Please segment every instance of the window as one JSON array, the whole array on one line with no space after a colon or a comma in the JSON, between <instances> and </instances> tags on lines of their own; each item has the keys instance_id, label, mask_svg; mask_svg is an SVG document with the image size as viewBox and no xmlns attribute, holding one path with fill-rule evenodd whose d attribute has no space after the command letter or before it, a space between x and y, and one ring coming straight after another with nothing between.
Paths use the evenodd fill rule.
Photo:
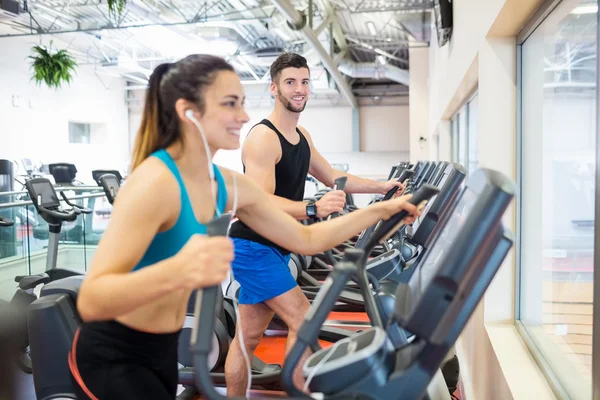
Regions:
<instances>
[{"instance_id":1,"label":"window","mask_svg":"<svg viewBox=\"0 0 600 400\"><path fill-rule=\"evenodd\" d=\"M469 173L471 173L478 168L478 147L477 143L478 137L478 96L476 94L459 111L451 120L451 140L452 148L451 157L452 161L460 164L467 168Z\"/></svg>"},{"instance_id":2,"label":"window","mask_svg":"<svg viewBox=\"0 0 600 400\"><path fill-rule=\"evenodd\" d=\"M69 143L74 144L90 144L91 140L91 129L90 124L73 122L69 121Z\"/></svg>"},{"instance_id":3,"label":"window","mask_svg":"<svg viewBox=\"0 0 600 400\"><path fill-rule=\"evenodd\" d=\"M452 121L451 122L451 161L456 162L458 162L459 134L458 123L458 118L454 117Z\"/></svg>"},{"instance_id":4,"label":"window","mask_svg":"<svg viewBox=\"0 0 600 400\"><path fill-rule=\"evenodd\" d=\"M69 144L89 144L94 145L105 144L107 140L107 132L106 125L101 123L85 123L69 121Z\"/></svg>"},{"instance_id":5,"label":"window","mask_svg":"<svg viewBox=\"0 0 600 400\"><path fill-rule=\"evenodd\" d=\"M478 157L478 95L475 95L468 104L468 126L467 163L467 168L469 173L473 173L479 166Z\"/></svg>"},{"instance_id":6,"label":"window","mask_svg":"<svg viewBox=\"0 0 600 400\"><path fill-rule=\"evenodd\" d=\"M523 43L521 49L521 158L520 241L519 245L520 287L519 317L522 325L564 391L573 399L591 399L592 333L593 329L594 209L595 177L596 103L597 2L577 0L561 2Z\"/></svg>"},{"instance_id":7,"label":"window","mask_svg":"<svg viewBox=\"0 0 600 400\"><path fill-rule=\"evenodd\" d=\"M459 111L457 118L458 122L458 145L457 162L465 167L467 164L467 155L466 153L468 129L467 120L467 112L468 114L467 105Z\"/></svg>"}]
</instances>

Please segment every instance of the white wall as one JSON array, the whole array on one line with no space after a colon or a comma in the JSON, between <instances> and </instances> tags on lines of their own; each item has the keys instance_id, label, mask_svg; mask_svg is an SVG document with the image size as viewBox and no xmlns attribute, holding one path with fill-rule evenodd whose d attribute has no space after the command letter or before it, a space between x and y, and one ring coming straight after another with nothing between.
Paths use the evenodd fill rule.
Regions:
<instances>
[{"instance_id":1,"label":"white wall","mask_svg":"<svg viewBox=\"0 0 600 400\"><path fill-rule=\"evenodd\" d=\"M430 158L430 143L435 139L428 140L429 132L429 48L409 48L409 57L410 83L409 87L410 95L409 100L410 110L410 161L415 162L422 160L426 160ZM432 154L432 159L437 159L437 154ZM426 141L421 141L422 137Z\"/></svg>"},{"instance_id":2,"label":"white wall","mask_svg":"<svg viewBox=\"0 0 600 400\"><path fill-rule=\"evenodd\" d=\"M432 40L429 57L431 65L429 80L431 88L430 97L430 118L429 129L433 130L445 113L453 98L456 94L467 71L476 57L481 44L506 1L507 0L462 0L457 2L452 2L453 8L453 31L451 41L440 49L436 42L436 34L434 30L431 36Z\"/></svg>"},{"instance_id":3,"label":"white wall","mask_svg":"<svg viewBox=\"0 0 600 400\"><path fill-rule=\"evenodd\" d=\"M0 158L16 159L25 158L38 159L46 163L57 162L70 162L75 164L79 171L77 178L86 181L91 181L91 170L97 168L122 169L127 161L129 150L127 142L128 134L128 115L124 97L124 81L103 76L101 81L89 66L79 66L70 86L66 84L57 91L43 87L37 87L34 81L30 81L31 75L27 58L33 45L39 44L39 38L0 38L0 122ZM77 144L69 144L68 121L104 124L104 143L91 145ZM20 107L13 106L13 96L19 96L22 103ZM54 41L53 49L63 43ZM44 39L43 45L50 44Z\"/></svg>"},{"instance_id":4,"label":"white wall","mask_svg":"<svg viewBox=\"0 0 600 400\"><path fill-rule=\"evenodd\" d=\"M397 151L407 154L410 150L409 144L410 126L408 105L398 106L385 106L364 106L359 108L360 144L361 151L368 152Z\"/></svg>"},{"instance_id":5,"label":"white wall","mask_svg":"<svg viewBox=\"0 0 600 400\"><path fill-rule=\"evenodd\" d=\"M361 152L352 152L352 109L348 107L325 107L318 105L313 106L309 104L302 114L299 123L308 130L317 149L330 163L345 163L349 165L350 173L373 179L386 179L392 165L409 159L408 134L408 105L363 106L359 108ZM219 151L215 156L215 163L242 172L241 150ZM271 113L273 109L265 108L246 108L251 120L242 128L241 139L242 143L253 126ZM130 108L130 135L135 136L141 117L141 106L137 104Z\"/></svg>"}]
</instances>

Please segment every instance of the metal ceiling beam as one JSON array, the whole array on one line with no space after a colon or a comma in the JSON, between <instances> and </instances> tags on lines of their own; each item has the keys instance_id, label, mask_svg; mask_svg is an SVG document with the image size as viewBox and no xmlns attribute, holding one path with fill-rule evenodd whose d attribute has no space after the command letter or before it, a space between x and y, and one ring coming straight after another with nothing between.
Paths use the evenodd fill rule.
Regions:
<instances>
[{"instance_id":1,"label":"metal ceiling beam","mask_svg":"<svg viewBox=\"0 0 600 400\"><path fill-rule=\"evenodd\" d=\"M408 7L404 6L396 7L384 7L386 6L374 8L368 7L360 8L353 10L349 8L340 7L340 11L348 12L351 14L377 13L386 13L403 14L418 14L432 11L430 8L422 7Z\"/></svg>"},{"instance_id":2,"label":"metal ceiling beam","mask_svg":"<svg viewBox=\"0 0 600 400\"><path fill-rule=\"evenodd\" d=\"M327 18L331 20L333 31L333 37L336 42L341 50L347 49L348 45L343 30L337 18L337 16L329 0L318 0L321 6L326 12Z\"/></svg>"},{"instance_id":3,"label":"metal ceiling beam","mask_svg":"<svg viewBox=\"0 0 600 400\"><path fill-rule=\"evenodd\" d=\"M199 22L193 23L186 21L164 23L166 22L156 23L153 22L129 25L113 26L98 24L90 24L84 28L70 29L60 29L48 31L42 28L38 28L34 26L29 27L36 32L33 33L9 34L4 34L0 35L0 38L7 37L13 37L60 34L65 33L90 32L96 32L110 30L119 30L133 28L137 28L153 26L163 26L167 27L171 26L192 25L201 25L207 22L221 22L244 21L255 21L257 18L248 18L241 16L241 12L232 12L234 13L225 14L225 17L210 17ZM10 25L0 21L0 24Z\"/></svg>"},{"instance_id":4,"label":"metal ceiling beam","mask_svg":"<svg viewBox=\"0 0 600 400\"><path fill-rule=\"evenodd\" d=\"M318 39L313 30L308 27L306 16L297 11L291 3L287 0L272 0L272 2L282 15L284 15L288 21L288 25L291 29L296 30L302 33L308 43L312 45L314 49L319 55L323 64L333 78L344 96L353 108L357 108L358 104L356 99L344 77L339 71L334 61Z\"/></svg>"},{"instance_id":5,"label":"metal ceiling beam","mask_svg":"<svg viewBox=\"0 0 600 400\"><path fill-rule=\"evenodd\" d=\"M374 46L367 43L362 42L351 37L347 36L347 38L349 41L354 43L360 46L370 50L373 52L386 57L390 59L405 63L409 62L408 61L408 60L397 57L392 54L375 47Z\"/></svg>"}]
</instances>

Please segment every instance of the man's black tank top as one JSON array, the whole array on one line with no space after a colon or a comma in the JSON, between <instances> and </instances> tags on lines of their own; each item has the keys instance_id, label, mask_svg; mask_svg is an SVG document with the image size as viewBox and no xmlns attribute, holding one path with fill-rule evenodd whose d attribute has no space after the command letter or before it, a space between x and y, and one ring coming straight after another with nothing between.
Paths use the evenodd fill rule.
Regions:
<instances>
[{"instance_id":1,"label":"man's black tank top","mask_svg":"<svg viewBox=\"0 0 600 400\"><path fill-rule=\"evenodd\" d=\"M277 135L281 144L282 154L280 161L275 165L275 195L294 201L302 201L304 197L305 183L309 169L311 153L308 142L300 130L296 128L301 141L294 145L289 142L268 119L264 119L256 125L262 124L274 131ZM230 231L230 237L249 240L273 247L285 255L289 254L289 251L273 243L255 232L239 220L232 224ZM246 168L244 164L244 173Z\"/></svg>"}]
</instances>

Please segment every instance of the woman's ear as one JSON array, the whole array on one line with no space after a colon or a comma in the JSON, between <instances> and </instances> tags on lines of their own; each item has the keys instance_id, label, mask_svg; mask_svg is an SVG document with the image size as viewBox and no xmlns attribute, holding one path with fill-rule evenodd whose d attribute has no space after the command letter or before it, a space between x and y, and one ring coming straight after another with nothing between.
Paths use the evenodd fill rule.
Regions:
<instances>
[{"instance_id":1,"label":"woman's ear","mask_svg":"<svg viewBox=\"0 0 600 400\"><path fill-rule=\"evenodd\" d=\"M189 116L188 117L190 110L193 114L192 117L199 118L200 116L197 107L188 101L183 99L178 99L175 104L175 110L180 120L187 123L191 123Z\"/></svg>"}]
</instances>

